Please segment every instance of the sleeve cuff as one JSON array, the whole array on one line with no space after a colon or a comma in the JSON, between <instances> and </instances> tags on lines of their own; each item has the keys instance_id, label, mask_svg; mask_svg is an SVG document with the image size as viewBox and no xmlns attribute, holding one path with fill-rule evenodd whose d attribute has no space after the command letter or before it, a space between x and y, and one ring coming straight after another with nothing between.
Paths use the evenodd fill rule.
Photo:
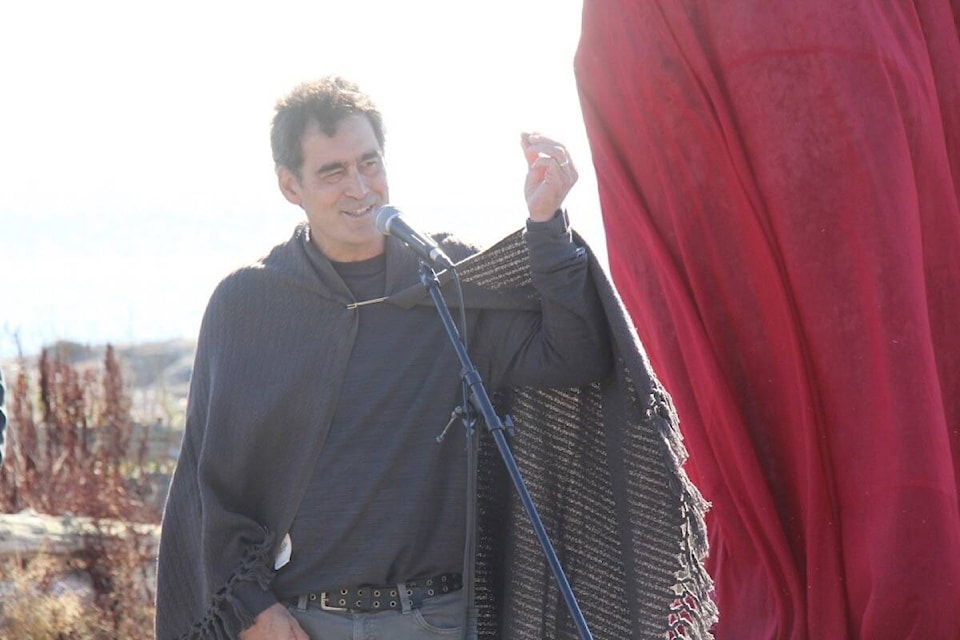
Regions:
<instances>
[{"instance_id":1,"label":"sleeve cuff","mask_svg":"<svg viewBox=\"0 0 960 640\"><path fill-rule=\"evenodd\" d=\"M585 259L585 252L576 245L570 228L568 214L563 210L559 208L552 219L542 222L537 222L527 219L524 235L530 254L531 266L534 271L550 271L556 268L579 262Z\"/></svg>"},{"instance_id":2,"label":"sleeve cuff","mask_svg":"<svg viewBox=\"0 0 960 640\"><path fill-rule=\"evenodd\" d=\"M557 209L551 219L543 222L538 222L528 218L526 221L526 233L540 234L544 233L556 235L569 234L569 219L567 213L562 209Z\"/></svg>"},{"instance_id":3,"label":"sleeve cuff","mask_svg":"<svg viewBox=\"0 0 960 640\"><path fill-rule=\"evenodd\" d=\"M277 598L272 591L263 589L256 582L244 581L236 585L234 589L234 594L237 599L250 614L251 619L255 619L260 613L269 607L278 602Z\"/></svg>"}]
</instances>

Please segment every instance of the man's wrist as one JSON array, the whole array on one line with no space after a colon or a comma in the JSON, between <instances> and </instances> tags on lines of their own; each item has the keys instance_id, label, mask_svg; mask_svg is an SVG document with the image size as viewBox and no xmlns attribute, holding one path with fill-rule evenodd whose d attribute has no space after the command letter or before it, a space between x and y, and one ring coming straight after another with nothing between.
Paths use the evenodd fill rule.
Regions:
<instances>
[{"instance_id":1,"label":"man's wrist","mask_svg":"<svg viewBox=\"0 0 960 640\"><path fill-rule=\"evenodd\" d=\"M569 230L569 221L566 212L562 209L558 208L547 218L543 220L537 220L531 217L526 220L526 232L553 234L551 235L566 234Z\"/></svg>"},{"instance_id":2,"label":"man's wrist","mask_svg":"<svg viewBox=\"0 0 960 640\"><path fill-rule=\"evenodd\" d=\"M538 213L530 212L527 221L534 223L544 223L555 219L563 215L563 211L562 208L558 208L548 213Z\"/></svg>"}]
</instances>

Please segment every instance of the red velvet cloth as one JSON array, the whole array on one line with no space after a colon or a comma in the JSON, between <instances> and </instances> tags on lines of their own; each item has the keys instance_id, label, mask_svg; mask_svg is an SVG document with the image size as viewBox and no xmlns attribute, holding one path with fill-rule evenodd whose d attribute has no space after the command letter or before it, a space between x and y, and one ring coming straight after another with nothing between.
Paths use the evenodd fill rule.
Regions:
<instances>
[{"instance_id":1,"label":"red velvet cloth","mask_svg":"<svg viewBox=\"0 0 960 640\"><path fill-rule=\"evenodd\" d=\"M690 454L689 473L712 504L710 570L716 580L720 639L867 639L960 638L960 506L958 502L960 431L960 3L943 0L916 1L586 0L576 72L600 190L611 271L659 375L674 398Z\"/></svg>"}]
</instances>

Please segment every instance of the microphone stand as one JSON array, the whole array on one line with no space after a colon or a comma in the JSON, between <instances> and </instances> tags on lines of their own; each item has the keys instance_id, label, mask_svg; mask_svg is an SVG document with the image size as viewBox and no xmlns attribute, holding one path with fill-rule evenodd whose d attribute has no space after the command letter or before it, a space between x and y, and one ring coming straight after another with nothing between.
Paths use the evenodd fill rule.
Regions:
<instances>
[{"instance_id":1,"label":"microphone stand","mask_svg":"<svg viewBox=\"0 0 960 640\"><path fill-rule=\"evenodd\" d=\"M540 517L526 487L514 457L507 442L504 430L511 425L507 424L498 416L477 369L471 361L442 295L436 273L421 259L420 273L421 283L428 290L448 335L455 349L461 365L461 373L465 391L474 410L478 412L495 440L497 447L538 539L578 631L581 640L593 640L587 624ZM471 575L464 575L468 608L473 607L473 558L466 558ZM474 443L468 453L468 468L475 477L477 449ZM468 486L475 487L475 483L468 480ZM468 523L473 521L472 515L468 515ZM476 435L471 433L469 441ZM465 625L464 633L469 632Z\"/></svg>"}]
</instances>

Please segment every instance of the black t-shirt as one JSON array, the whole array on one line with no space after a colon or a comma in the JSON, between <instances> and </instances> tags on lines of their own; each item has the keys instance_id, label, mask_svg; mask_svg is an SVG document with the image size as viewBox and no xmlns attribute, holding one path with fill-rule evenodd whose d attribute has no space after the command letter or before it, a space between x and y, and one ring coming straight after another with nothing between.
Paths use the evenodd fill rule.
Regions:
<instances>
[{"instance_id":1,"label":"black t-shirt","mask_svg":"<svg viewBox=\"0 0 960 640\"><path fill-rule=\"evenodd\" d=\"M435 442L461 397L459 366L456 355L435 309L425 306L406 309L383 303L358 306L359 331L347 369L337 410L290 533L292 545L291 561L277 573L272 589L278 598L291 598L303 593L364 584L387 584L461 570L464 544L465 450L463 429L452 429L442 443ZM333 264L358 301L374 299L384 295L386 258L382 255L368 261Z\"/></svg>"}]
</instances>

